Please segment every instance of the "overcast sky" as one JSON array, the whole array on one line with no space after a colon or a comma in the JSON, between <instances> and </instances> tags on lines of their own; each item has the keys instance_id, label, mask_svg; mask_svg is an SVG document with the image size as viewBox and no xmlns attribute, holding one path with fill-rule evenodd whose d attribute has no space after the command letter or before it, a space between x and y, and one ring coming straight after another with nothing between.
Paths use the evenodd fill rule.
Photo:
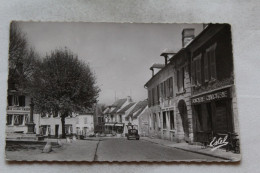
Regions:
<instances>
[{"instance_id":1,"label":"overcast sky","mask_svg":"<svg viewBox=\"0 0 260 173\"><path fill-rule=\"evenodd\" d=\"M66 47L78 55L80 59L88 63L95 73L97 78L97 82L102 91L99 98L99 103L112 104L115 99L115 92L117 98L124 98L131 95L134 101L142 100L147 98L147 92L143 85L151 78L150 66L154 63L164 63L164 58L160 56L161 52L166 48L176 52L182 47L181 38L181 33L183 28L195 28L195 35L202 31L202 25L174 24L125 24L103 23L64 23L42 22L19 23L21 28L26 34L30 45L35 48L38 53L43 56L56 48L62 48Z\"/></svg>"}]
</instances>

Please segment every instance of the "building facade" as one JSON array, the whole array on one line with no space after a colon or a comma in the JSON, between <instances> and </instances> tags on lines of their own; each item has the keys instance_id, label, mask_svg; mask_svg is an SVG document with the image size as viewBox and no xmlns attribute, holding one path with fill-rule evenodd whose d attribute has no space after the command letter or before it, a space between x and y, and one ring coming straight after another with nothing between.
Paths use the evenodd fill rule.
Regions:
<instances>
[{"instance_id":1,"label":"building facade","mask_svg":"<svg viewBox=\"0 0 260 173\"><path fill-rule=\"evenodd\" d=\"M215 136L234 133L238 134L237 105L235 88L234 83L232 44L231 35L231 30L230 25L222 24L210 24L204 29L202 33L187 46L187 49L190 53L191 75L191 99L193 118L194 141L201 142L208 142Z\"/></svg>"}]
</instances>

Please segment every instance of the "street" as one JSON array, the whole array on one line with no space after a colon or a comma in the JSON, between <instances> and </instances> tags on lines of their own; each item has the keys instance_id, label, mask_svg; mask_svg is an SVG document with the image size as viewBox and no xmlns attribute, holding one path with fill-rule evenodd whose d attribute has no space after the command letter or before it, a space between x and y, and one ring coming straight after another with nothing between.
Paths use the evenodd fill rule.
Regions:
<instances>
[{"instance_id":1,"label":"street","mask_svg":"<svg viewBox=\"0 0 260 173\"><path fill-rule=\"evenodd\" d=\"M172 148L166 147L146 141L142 140L128 140L125 138L115 138L113 139L105 139L99 142L98 147L95 158L95 161L166 161L189 160L208 160L212 161L216 160L216 161L221 159L194 153Z\"/></svg>"},{"instance_id":2,"label":"street","mask_svg":"<svg viewBox=\"0 0 260 173\"><path fill-rule=\"evenodd\" d=\"M167 147L140 139L141 140L128 140L125 138L108 138L98 139L94 138L90 140L78 140L71 143L66 143L64 139L62 147L53 147L53 151L49 153L42 153L42 148L38 148L34 147L34 149L23 147L22 149L13 151L11 150L7 150L6 153L7 158L11 160L36 160L40 161L45 160L49 160L80 161L180 161L184 160L188 161L192 160L197 161L205 160L203 161L220 161L221 159L185 151L173 148Z\"/></svg>"}]
</instances>

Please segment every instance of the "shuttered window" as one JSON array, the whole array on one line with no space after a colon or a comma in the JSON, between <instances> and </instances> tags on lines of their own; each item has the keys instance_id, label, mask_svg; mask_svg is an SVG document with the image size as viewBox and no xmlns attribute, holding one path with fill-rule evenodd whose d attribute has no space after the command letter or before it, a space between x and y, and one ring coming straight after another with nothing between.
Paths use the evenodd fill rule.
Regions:
<instances>
[{"instance_id":1,"label":"shuttered window","mask_svg":"<svg viewBox=\"0 0 260 173\"><path fill-rule=\"evenodd\" d=\"M204 81L207 82L209 81L209 52L206 52L205 56L204 57Z\"/></svg>"},{"instance_id":2,"label":"shuttered window","mask_svg":"<svg viewBox=\"0 0 260 173\"><path fill-rule=\"evenodd\" d=\"M215 52L217 44L216 43L210 47L206 50L206 55L208 62L208 80L213 80L217 79L216 66L216 50Z\"/></svg>"},{"instance_id":3,"label":"shuttered window","mask_svg":"<svg viewBox=\"0 0 260 173\"><path fill-rule=\"evenodd\" d=\"M196 65L195 61L192 61L191 64L191 72L192 82L192 86L196 85Z\"/></svg>"},{"instance_id":4,"label":"shuttered window","mask_svg":"<svg viewBox=\"0 0 260 173\"><path fill-rule=\"evenodd\" d=\"M172 97L173 97L173 79L171 76L169 79L169 96Z\"/></svg>"},{"instance_id":5,"label":"shuttered window","mask_svg":"<svg viewBox=\"0 0 260 173\"><path fill-rule=\"evenodd\" d=\"M196 76L197 82L196 80L197 84L197 85L201 85L201 55L200 55L195 58L196 60L195 59L196 63Z\"/></svg>"}]
</instances>

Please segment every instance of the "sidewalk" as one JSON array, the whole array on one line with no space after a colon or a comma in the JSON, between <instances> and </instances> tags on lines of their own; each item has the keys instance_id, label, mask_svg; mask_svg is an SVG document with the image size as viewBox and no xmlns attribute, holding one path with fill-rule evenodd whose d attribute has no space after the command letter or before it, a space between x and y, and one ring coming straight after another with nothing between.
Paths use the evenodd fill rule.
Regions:
<instances>
[{"instance_id":1,"label":"sidewalk","mask_svg":"<svg viewBox=\"0 0 260 173\"><path fill-rule=\"evenodd\" d=\"M141 137L140 139L168 147L170 147L183 150L185 151L192 152L205 155L223 159L233 161L240 161L241 159L241 155L230 152L226 152L225 150L221 149L217 149L213 151L211 151L211 148L202 148L202 146L200 145L191 145L187 143L177 143L172 141L160 139L145 137Z\"/></svg>"}]
</instances>

